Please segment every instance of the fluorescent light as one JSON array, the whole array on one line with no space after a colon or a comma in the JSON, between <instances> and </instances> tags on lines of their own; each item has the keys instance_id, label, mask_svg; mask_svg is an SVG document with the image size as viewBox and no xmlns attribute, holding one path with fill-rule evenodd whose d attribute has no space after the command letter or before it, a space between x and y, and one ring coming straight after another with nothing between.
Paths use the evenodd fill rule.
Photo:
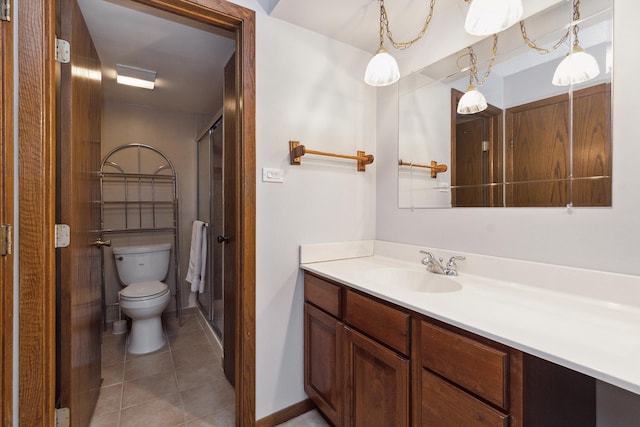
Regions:
<instances>
[{"instance_id":1,"label":"fluorescent light","mask_svg":"<svg viewBox=\"0 0 640 427\"><path fill-rule=\"evenodd\" d=\"M117 75L116 83L137 87L148 89L154 89L156 76L158 74L154 71L118 64L116 65Z\"/></svg>"}]
</instances>

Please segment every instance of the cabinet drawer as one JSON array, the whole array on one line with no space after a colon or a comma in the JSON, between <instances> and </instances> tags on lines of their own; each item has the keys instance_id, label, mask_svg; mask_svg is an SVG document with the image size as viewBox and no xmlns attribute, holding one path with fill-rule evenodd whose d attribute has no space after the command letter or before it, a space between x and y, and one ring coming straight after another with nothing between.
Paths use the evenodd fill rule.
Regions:
<instances>
[{"instance_id":1,"label":"cabinet drawer","mask_svg":"<svg viewBox=\"0 0 640 427\"><path fill-rule=\"evenodd\" d=\"M349 324L377 340L384 343L407 357L409 354L409 328L410 316L403 312L393 308L387 305L356 293L347 289L344 318L345 323Z\"/></svg>"},{"instance_id":2,"label":"cabinet drawer","mask_svg":"<svg viewBox=\"0 0 640 427\"><path fill-rule=\"evenodd\" d=\"M304 294L305 300L311 303L337 318L340 318L341 294L341 287L308 273L305 273L304 278Z\"/></svg>"},{"instance_id":3,"label":"cabinet drawer","mask_svg":"<svg viewBox=\"0 0 640 427\"><path fill-rule=\"evenodd\" d=\"M507 427L510 421L508 416L489 406L428 371L423 369L422 376L422 427Z\"/></svg>"},{"instance_id":4,"label":"cabinet drawer","mask_svg":"<svg viewBox=\"0 0 640 427\"><path fill-rule=\"evenodd\" d=\"M421 328L422 365L449 379L464 388L504 409L508 409L507 387L508 353L496 349L479 342L423 321Z\"/></svg>"}]
</instances>

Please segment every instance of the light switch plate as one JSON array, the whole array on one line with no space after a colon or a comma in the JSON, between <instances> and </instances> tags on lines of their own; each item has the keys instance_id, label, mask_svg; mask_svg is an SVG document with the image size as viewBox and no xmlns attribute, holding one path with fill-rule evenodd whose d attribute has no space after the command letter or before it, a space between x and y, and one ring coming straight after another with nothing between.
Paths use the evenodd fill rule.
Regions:
<instances>
[{"instance_id":1,"label":"light switch plate","mask_svg":"<svg viewBox=\"0 0 640 427\"><path fill-rule=\"evenodd\" d=\"M284 183L284 172L282 169L272 168L262 168L262 181L265 182Z\"/></svg>"}]
</instances>

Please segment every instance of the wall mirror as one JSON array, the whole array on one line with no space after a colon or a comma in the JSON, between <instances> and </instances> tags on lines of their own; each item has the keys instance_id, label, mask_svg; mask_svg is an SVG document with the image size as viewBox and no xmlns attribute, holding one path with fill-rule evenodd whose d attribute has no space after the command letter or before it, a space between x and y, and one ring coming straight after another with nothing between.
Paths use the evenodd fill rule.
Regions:
<instances>
[{"instance_id":1,"label":"wall mirror","mask_svg":"<svg viewBox=\"0 0 640 427\"><path fill-rule=\"evenodd\" d=\"M493 38L489 37L472 46L477 59L477 75L482 78L490 68L486 81L476 87L485 97L489 107L475 114L460 114L456 112L458 102L469 86L469 57L466 49L399 80L399 208L467 207L530 207L611 206L611 103L613 0L568 0L524 20L524 28L517 24L499 34L494 64L490 67ZM552 84L553 73L577 40L579 45L598 62L599 75L585 82L560 86ZM557 48L548 53L542 53L525 43L524 35L538 48ZM580 17L574 20L577 5Z\"/></svg>"}]
</instances>

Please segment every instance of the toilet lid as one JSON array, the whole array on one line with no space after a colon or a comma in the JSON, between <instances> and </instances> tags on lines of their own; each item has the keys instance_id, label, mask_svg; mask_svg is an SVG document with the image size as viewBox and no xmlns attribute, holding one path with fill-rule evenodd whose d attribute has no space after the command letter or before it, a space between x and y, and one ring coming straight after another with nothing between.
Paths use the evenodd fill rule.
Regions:
<instances>
[{"instance_id":1,"label":"toilet lid","mask_svg":"<svg viewBox=\"0 0 640 427\"><path fill-rule=\"evenodd\" d=\"M168 287L165 283L158 281L150 281L144 282L133 283L129 285L122 290L120 292L121 297L132 299L139 299L152 297L168 292Z\"/></svg>"}]
</instances>

